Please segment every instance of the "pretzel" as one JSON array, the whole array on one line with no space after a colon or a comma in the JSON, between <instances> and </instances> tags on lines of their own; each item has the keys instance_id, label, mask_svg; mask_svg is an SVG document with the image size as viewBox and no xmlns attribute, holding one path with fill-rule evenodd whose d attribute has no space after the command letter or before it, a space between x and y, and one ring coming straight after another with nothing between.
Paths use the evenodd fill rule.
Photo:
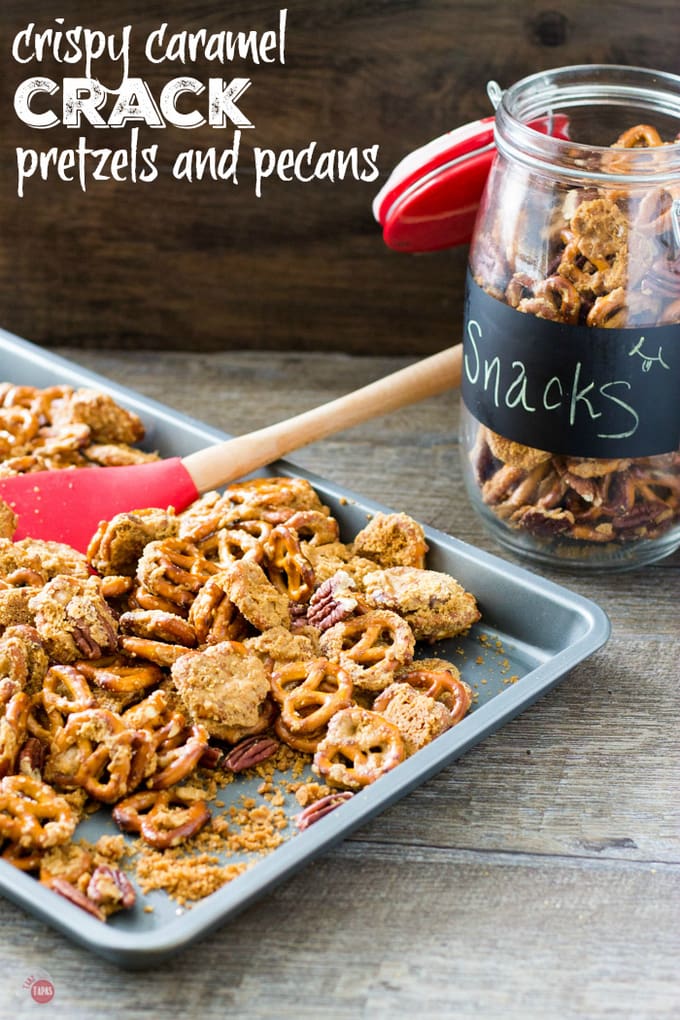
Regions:
<instances>
[{"instance_id":1,"label":"pretzel","mask_svg":"<svg viewBox=\"0 0 680 1020\"><path fill-rule=\"evenodd\" d=\"M56 733L45 769L46 778L57 786L68 789L81 787L94 799L107 803L113 803L130 791L141 781L152 749L148 735L143 730L137 731L128 729L117 715L106 709L90 709L70 715L65 727Z\"/></svg>"},{"instance_id":2,"label":"pretzel","mask_svg":"<svg viewBox=\"0 0 680 1020\"><path fill-rule=\"evenodd\" d=\"M304 541L311 546L318 546L339 540L339 526L336 519L318 510L298 510L287 519L286 527L296 533L299 540Z\"/></svg>"},{"instance_id":3,"label":"pretzel","mask_svg":"<svg viewBox=\"0 0 680 1020\"><path fill-rule=\"evenodd\" d=\"M40 426L38 418L30 409L18 406L14 407L0 407L0 455L4 456L16 448L31 442L37 434Z\"/></svg>"},{"instance_id":4,"label":"pretzel","mask_svg":"<svg viewBox=\"0 0 680 1020\"><path fill-rule=\"evenodd\" d=\"M150 661L162 667L170 667L182 656L188 651L184 645L170 644L164 641L132 636L122 636L119 640L121 650L132 657Z\"/></svg>"},{"instance_id":5,"label":"pretzel","mask_svg":"<svg viewBox=\"0 0 680 1020\"><path fill-rule=\"evenodd\" d=\"M81 660L74 663L73 668L98 687L106 691L117 694L138 694L161 682L164 676L158 665L149 663L132 665L126 660L119 656L112 656L93 661Z\"/></svg>"},{"instance_id":6,"label":"pretzel","mask_svg":"<svg viewBox=\"0 0 680 1020\"><path fill-rule=\"evenodd\" d=\"M353 707L339 711L330 721L327 735L320 743L315 754L312 769L330 785L354 789L359 789L372 783L404 760L405 752L403 740L398 728L377 713L360 707Z\"/></svg>"},{"instance_id":7,"label":"pretzel","mask_svg":"<svg viewBox=\"0 0 680 1020\"><path fill-rule=\"evenodd\" d=\"M279 525L273 529L263 546L265 571L276 588L295 602L306 602L312 593L314 586L314 571L308 559L303 555L299 541L294 531L283 525Z\"/></svg>"},{"instance_id":8,"label":"pretzel","mask_svg":"<svg viewBox=\"0 0 680 1020\"><path fill-rule=\"evenodd\" d=\"M284 664L271 674L270 679L274 696L281 704L281 719L285 727L294 734L309 734L317 732L326 726L332 716L338 711L351 705L353 686L350 676L337 664L323 658L310 661Z\"/></svg>"},{"instance_id":9,"label":"pretzel","mask_svg":"<svg viewBox=\"0 0 680 1020\"><path fill-rule=\"evenodd\" d=\"M472 702L472 693L469 687L460 677L456 668L449 663L449 668L444 668L443 659L441 664L430 666L425 663L419 668L419 663L415 662L397 676L397 682L404 682L445 706L448 712L450 726L454 725L466 715ZM373 704L374 710L380 712L384 707L380 694Z\"/></svg>"},{"instance_id":10,"label":"pretzel","mask_svg":"<svg viewBox=\"0 0 680 1020\"><path fill-rule=\"evenodd\" d=\"M27 720L27 732L46 746L50 746L55 735L63 727L63 718L60 714L55 712L51 714L45 710L43 695L42 689L31 697Z\"/></svg>"},{"instance_id":11,"label":"pretzel","mask_svg":"<svg viewBox=\"0 0 680 1020\"><path fill-rule=\"evenodd\" d=\"M8 863L23 871L35 871L40 867L42 858L42 852L29 847L22 847L18 844L14 843L8 843L0 856Z\"/></svg>"},{"instance_id":12,"label":"pretzel","mask_svg":"<svg viewBox=\"0 0 680 1020\"><path fill-rule=\"evenodd\" d=\"M147 731L154 751L154 770L147 784L152 790L170 786L186 777L201 760L208 748L208 734L204 727L196 725L188 728L186 716L170 707L166 694L159 688L141 702L126 711L121 719L130 729Z\"/></svg>"},{"instance_id":13,"label":"pretzel","mask_svg":"<svg viewBox=\"0 0 680 1020\"><path fill-rule=\"evenodd\" d=\"M120 630L124 633L152 640L182 645L186 648L193 647L196 643L196 634L192 625L174 613L167 613L161 610L133 610L122 614L119 620Z\"/></svg>"},{"instance_id":14,"label":"pretzel","mask_svg":"<svg viewBox=\"0 0 680 1020\"><path fill-rule=\"evenodd\" d=\"M573 283L564 276L557 274L535 285L532 297L526 297L519 300L517 307L520 312L534 315L540 318L574 324L578 322L581 303L581 299L577 290Z\"/></svg>"},{"instance_id":15,"label":"pretzel","mask_svg":"<svg viewBox=\"0 0 680 1020\"><path fill-rule=\"evenodd\" d=\"M44 849L68 841L74 833L77 822L76 813L66 799L56 794L53 788L46 783L25 775L5 776L0 782L0 835L22 848Z\"/></svg>"},{"instance_id":16,"label":"pretzel","mask_svg":"<svg viewBox=\"0 0 680 1020\"><path fill-rule=\"evenodd\" d=\"M87 679L76 667L68 665L54 665L48 671L43 682L42 701L48 716L56 715L56 724L63 723L63 716L76 712L81 712L97 706Z\"/></svg>"},{"instance_id":17,"label":"pretzel","mask_svg":"<svg viewBox=\"0 0 680 1020\"><path fill-rule=\"evenodd\" d=\"M31 703L29 697L22 691L17 691L7 701L4 712L0 719L0 777L13 772L21 747L26 739L28 718Z\"/></svg>"},{"instance_id":18,"label":"pretzel","mask_svg":"<svg viewBox=\"0 0 680 1020\"><path fill-rule=\"evenodd\" d=\"M608 328L620 328L627 325L628 315L625 292L623 287L619 287L606 294L598 297L589 311L586 320L586 324L591 327Z\"/></svg>"},{"instance_id":19,"label":"pretzel","mask_svg":"<svg viewBox=\"0 0 680 1020\"><path fill-rule=\"evenodd\" d=\"M631 148L643 148L654 147L662 145L662 140L657 129L652 126L645 124L638 124L628 129L619 136L612 147Z\"/></svg>"},{"instance_id":20,"label":"pretzel","mask_svg":"<svg viewBox=\"0 0 680 1020\"><path fill-rule=\"evenodd\" d=\"M219 530L213 538L217 562L222 566L241 559L248 559L260 563L263 556L262 541L266 539L271 531L271 525L262 521L244 522L237 528L224 528ZM256 526L252 531L247 527L250 523ZM199 545L205 555L209 554Z\"/></svg>"},{"instance_id":21,"label":"pretzel","mask_svg":"<svg viewBox=\"0 0 680 1020\"><path fill-rule=\"evenodd\" d=\"M221 573L207 580L198 593L189 613L189 622L193 627L200 644L212 644L227 640L239 641L248 635L249 629L246 621L236 605L228 596L225 589L225 577Z\"/></svg>"},{"instance_id":22,"label":"pretzel","mask_svg":"<svg viewBox=\"0 0 680 1020\"><path fill-rule=\"evenodd\" d=\"M409 625L397 614L388 610L374 610L336 624L321 635L320 644L322 652L331 660L339 663L349 674L356 688L368 691L380 691L393 681L395 669L411 661L416 643Z\"/></svg>"},{"instance_id":23,"label":"pretzel","mask_svg":"<svg viewBox=\"0 0 680 1020\"><path fill-rule=\"evenodd\" d=\"M274 730L278 737L288 746L294 750L307 754L314 754L320 743L326 735L326 730L322 729L314 733L304 734L294 733L285 726L280 716L277 716L274 722Z\"/></svg>"},{"instance_id":24,"label":"pretzel","mask_svg":"<svg viewBox=\"0 0 680 1020\"><path fill-rule=\"evenodd\" d=\"M137 566L137 577L141 584L153 594L176 605L187 608L191 605L196 594L208 578L220 569L200 554L196 546L187 540L176 538L170 538L147 543Z\"/></svg>"},{"instance_id":25,"label":"pretzel","mask_svg":"<svg viewBox=\"0 0 680 1020\"><path fill-rule=\"evenodd\" d=\"M113 810L113 819L123 832L138 832L146 842L158 849L164 849L177 846L195 834L209 821L211 816L205 801L194 799L192 794L184 791L181 787L172 790L146 791L135 794L118 803Z\"/></svg>"},{"instance_id":26,"label":"pretzel","mask_svg":"<svg viewBox=\"0 0 680 1020\"><path fill-rule=\"evenodd\" d=\"M324 510L317 493L306 479L289 477L261 477L229 485L225 491L225 497L232 505L237 506L244 504L248 507L262 511L261 518L277 524L286 519L297 510Z\"/></svg>"},{"instance_id":27,"label":"pretzel","mask_svg":"<svg viewBox=\"0 0 680 1020\"><path fill-rule=\"evenodd\" d=\"M121 718L127 728L135 730L144 729L151 735L155 749L166 741L173 740L183 732L187 724L186 716L182 712L174 710L171 706L166 692L161 689L156 689L141 701L124 711Z\"/></svg>"},{"instance_id":28,"label":"pretzel","mask_svg":"<svg viewBox=\"0 0 680 1020\"><path fill-rule=\"evenodd\" d=\"M40 588L47 582L47 576L41 571L34 570L28 567L22 567L6 575L2 579L5 585L12 587L33 587Z\"/></svg>"},{"instance_id":29,"label":"pretzel","mask_svg":"<svg viewBox=\"0 0 680 1020\"><path fill-rule=\"evenodd\" d=\"M121 598L131 592L134 586L134 582L133 578L123 575L106 575L101 578L101 592L106 601Z\"/></svg>"},{"instance_id":30,"label":"pretzel","mask_svg":"<svg viewBox=\"0 0 680 1020\"><path fill-rule=\"evenodd\" d=\"M183 729L175 736L168 738L156 746L157 765L160 771L156 771L147 782L148 787L153 790L165 789L180 782L190 774L201 759L208 746L209 738L207 730L202 725L194 725Z\"/></svg>"},{"instance_id":31,"label":"pretzel","mask_svg":"<svg viewBox=\"0 0 680 1020\"><path fill-rule=\"evenodd\" d=\"M140 582L133 582L133 587L127 599L127 608L129 612L136 609L158 610L175 614L184 619L188 617L188 607L184 607L155 595L146 588Z\"/></svg>"}]
</instances>

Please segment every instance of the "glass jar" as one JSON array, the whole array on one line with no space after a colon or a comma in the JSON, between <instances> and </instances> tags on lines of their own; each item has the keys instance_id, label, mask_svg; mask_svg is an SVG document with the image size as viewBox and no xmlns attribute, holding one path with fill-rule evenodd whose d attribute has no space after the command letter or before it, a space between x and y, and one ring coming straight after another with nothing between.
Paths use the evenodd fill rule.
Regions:
<instances>
[{"instance_id":1,"label":"glass jar","mask_svg":"<svg viewBox=\"0 0 680 1020\"><path fill-rule=\"evenodd\" d=\"M462 444L465 482L471 499L488 529L505 548L538 562L620 570L655 561L680 546L680 77L638 68L587 64L540 73L522 80L498 96L495 126L496 154L484 192L470 249L464 329Z\"/></svg>"}]
</instances>

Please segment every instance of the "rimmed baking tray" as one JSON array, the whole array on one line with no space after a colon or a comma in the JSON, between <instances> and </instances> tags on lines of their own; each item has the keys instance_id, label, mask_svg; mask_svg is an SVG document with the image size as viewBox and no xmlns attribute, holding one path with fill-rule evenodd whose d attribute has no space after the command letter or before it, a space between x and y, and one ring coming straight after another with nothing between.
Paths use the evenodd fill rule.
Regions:
<instances>
[{"instance_id":1,"label":"rimmed baking tray","mask_svg":"<svg viewBox=\"0 0 680 1020\"><path fill-rule=\"evenodd\" d=\"M419 654L440 656L454 661L475 691L476 702L465 720L302 833L289 821L286 842L267 855L246 857L249 868L215 893L184 910L160 891L139 896L137 906L102 923L0 859L0 892L70 938L120 966L138 969L153 966L220 926L296 870L418 786L533 703L565 677L569 670L604 644L610 633L609 619L599 606L557 584L427 526L428 567L449 573L477 596L483 620L464 638L424 647ZM141 416L148 428L146 444L166 456L184 456L227 435L0 329L0 378L39 387L61 383L102 389ZM281 460L269 469L276 474L290 474L308 478L340 522L342 537L348 540L365 524L368 515L387 508ZM107 809L101 810L81 824L76 835L94 841L102 835L118 833ZM240 780L224 786L219 795L226 811L244 795L258 797L256 780ZM289 817L301 810L292 796L285 807ZM238 855L225 859L225 864L238 862Z\"/></svg>"}]
</instances>

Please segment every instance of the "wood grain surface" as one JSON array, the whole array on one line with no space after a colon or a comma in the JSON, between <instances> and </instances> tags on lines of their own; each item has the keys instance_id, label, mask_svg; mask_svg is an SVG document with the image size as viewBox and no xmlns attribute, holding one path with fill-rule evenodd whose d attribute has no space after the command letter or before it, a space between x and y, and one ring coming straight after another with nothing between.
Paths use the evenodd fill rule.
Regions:
<instances>
[{"instance_id":1,"label":"wood grain surface","mask_svg":"<svg viewBox=\"0 0 680 1020\"><path fill-rule=\"evenodd\" d=\"M224 146L223 133L206 127L195 130L141 128L141 144L158 143L160 176L153 184L93 181L84 194L76 183L28 181L24 199L17 197L16 148L72 147L81 133L93 147L123 147L130 131L33 130L20 122L13 110L14 89L32 70L52 75L57 82L76 68L51 63L20 65L11 58L11 40L31 21L41 28L53 27L57 11L65 27L83 24L111 33L131 24L135 73L144 77L154 91L178 72L194 73L200 81L223 70L218 64L148 64L141 45L148 32L167 20L171 31L267 28L276 22L279 5L259 0L201 3L196 0L97 0L61 0L58 8L39 0L4 0L0 7L0 302L3 326L40 343L92 347L209 350L243 349L334 350L365 354L437 352L460 331L466 248L417 257L388 251L371 213L371 201L399 159L418 146L463 123L492 113L484 88L492 78L505 87L534 71L574 63L621 63L677 71L677 1L573 0L569 3L526 0L288 0L286 66L227 65L223 74L251 75L253 83L241 105L256 127L243 133L243 167L238 186L220 180L189 184L174 180L169 170L178 151ZM254 194L250 154L253 147L300 150L314 139L320 151L379 145L378 181L266 182L261 199ZM103 82L116 85L115 70L97 67Z\"/></svg>"},{"instance_id":2,"label":"wood grain surface","mask_svg":"<svg viewBox=\"0 0 680 1020\"><path fill-rule=\"evenodd\" d=\"M140 973L125 972L89 954L8 902L2 901L3 937L0 952L0 1019L46 1014L86 1020L96 1017L225 1017L366 1020L406 1017L502 1020L675 1020L680 1014L677 961L680 950L680 836L678 720L680 556L678 552L655 566L621 575L539 572L598 602L612 618L612 637L604 648L569 673L559 686L523 714L213 935L165 965ZM243 432L321 402L409 363L407 358L238 352L204 355L88 352L62 349L86 366L229 432ZM309 447L292 458L309 469L496 554L500 551L482 530L462 493L457 444L457 395L436 397ZM36 1008L19 989L28 974L47 969L57 990L51 1005Z\"/></svg>"}]
</instances>

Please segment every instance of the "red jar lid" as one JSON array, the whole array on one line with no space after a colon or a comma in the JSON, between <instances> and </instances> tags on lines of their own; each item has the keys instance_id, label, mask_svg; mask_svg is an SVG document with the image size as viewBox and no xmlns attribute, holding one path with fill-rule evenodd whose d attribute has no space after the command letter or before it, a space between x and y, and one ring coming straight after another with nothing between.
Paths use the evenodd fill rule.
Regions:
<instances>
[{"instance_id":1,"label":"red jar lid","mask_svg":"<svg viewBox=\"0 0 680 1020\"><path fill-rule=\"evenodd\" d=\"M466 124L437 138L411 153L399 162L373 202L373 215L382 228L385 242L392 249L408 252L423 252L452 247L470 242L477 212L491 165L496 153L494 141L494 116ZM544 117L530 123L535 130L562 138L567 137L568 119L562 115L554 115L549 119Z\"/></svg>"}]
</instances>

